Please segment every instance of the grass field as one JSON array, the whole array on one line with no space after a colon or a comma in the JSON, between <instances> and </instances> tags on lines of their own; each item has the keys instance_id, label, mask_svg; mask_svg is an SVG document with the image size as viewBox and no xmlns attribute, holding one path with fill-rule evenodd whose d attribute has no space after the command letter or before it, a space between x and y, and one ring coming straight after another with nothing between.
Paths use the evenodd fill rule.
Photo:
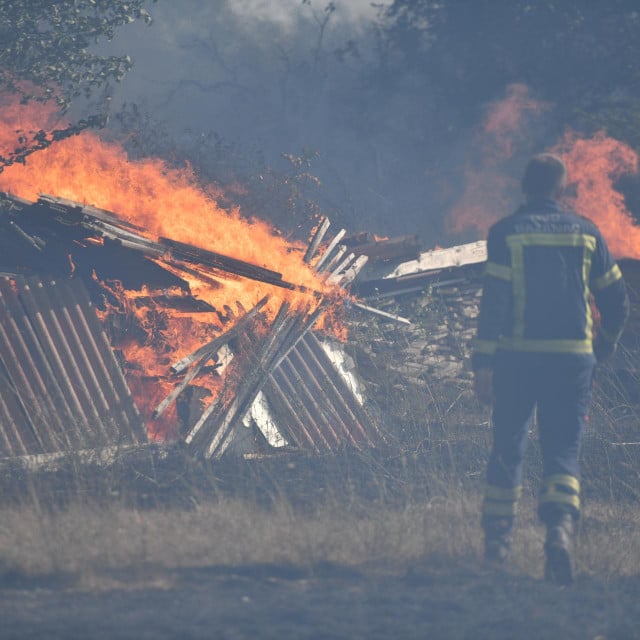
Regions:
<instances>
[{"instance_id":1,"label":"grass field","mask_svg":"<svg viewBox=\"0 0 640 640\"><path fill-rule=\"evenodd\" d=\"M637 404L628 397L636 381L610 367L598 376L592 414L582 453L584 511L577 536L577 582L566 591L542 582L544 531L535 516L540 464L534 428L526 460L525 493L518 518L513 559L504 571L487 570L482 561L479 511L490 438L488 412L477 405L466 380L421 390L390 383L384 403L390 443L385 449L316 456L289 453L258 460L227 459L206 465L190 459L179 449L150 448L125 465L102 467L71 464L46 472L1 473L0 513L0 611L12 631L0 637L17 637L40 629L10 603L26 590L40 589L33 605L43 625L55 623L58 593L88 594L85 612L108 604L123 590L137 594L130 603L149 616L134 623L153 626L157 590L173 593L185 611L198 599L203 584L217 595L210 615L223 616L219 607L239 607L225 637L340 637L529 638L550 637L603 639L640 637L640 609L635 605L640 581L640 472ZM335 614L349 602L360 611L359 626L344 622L318 635L323 617ZM233 597L239 587L265 604L250 623ZM280 625L292 605L307 622L295 633ZM207 637L207 627L194 627L191 637ZM396 636L386 626L392 622L404 630ZM121 637L106 626L103 637Z\"/></svg>"}]
</instances>

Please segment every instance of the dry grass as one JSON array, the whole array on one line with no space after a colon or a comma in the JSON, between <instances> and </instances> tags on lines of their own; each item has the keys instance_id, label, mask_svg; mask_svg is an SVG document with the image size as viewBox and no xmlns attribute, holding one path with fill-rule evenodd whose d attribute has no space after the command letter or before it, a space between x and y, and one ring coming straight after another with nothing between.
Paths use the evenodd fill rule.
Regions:
<instances>
[{"instance_id":1,"label":"dry grass","mask_svg":"<svg viewBox=\"0 0 640 640\"><path fill-rule=\"evenodd\" d=\"M140 508L115 502L105 505L78 498L59 508L43 508L34 500L0 510L0 558L5 570L31 576L63 572L83 577L114 569L140 569L148 565L163 568L254 565L284 565L308 569L327 564L377 571L401 573L420 562L436 559L477 564L480 558L479 495L459 487L421 501L374 502L354 495L332 496L312 508L296 509L284 494L265 507L251 498L225 497L203 502L193 508L169 507ZM589 502L580 531L577 558L580 573L607 576L638 575L640 571L640 508L602 502ZM535 502L531 497L523 501L514 546L514 570L537 578L541 573L543 531L534 518Z\"/></svg>"},{"instance_id":2,"label":"dry grass","mask_svg":"<svg viewBox=\"0 0 640 640\"><path fill-rule=\"evenodd\" d=\"M27 575L68 573L86 576L104 571L155 566L168 568L252 565L285 565L308 569L327 564L400 574L421 562L444 561L479 565L481 542L479 510L490 437L487 412L476 403L465 381L415 391L388 379L384 406L393 431L391 449L385 453L342 454L324 459L304 458L213 464L206 473L185 467L165 475L151 477L144 489L113 469L97 482L76 471L55 488L40 481L18 498L0 504L0 569ZM631 576L640 574L640 447L616 445L637 438L638 403L628 392L640 387L640 379L622 380L605 371L598 382L591 425L586 435L583 456L585 510L578 537L577 564L581 575ZM535 517L535 494L540 478L539 454L533 433L526 462L525 492L514 543L514 572L536 577L541 576L543 531ZM95 489L102 481L108 484L106 492ZM30 487L28 476L19 482Z\"/></svg>"}]
</instances>

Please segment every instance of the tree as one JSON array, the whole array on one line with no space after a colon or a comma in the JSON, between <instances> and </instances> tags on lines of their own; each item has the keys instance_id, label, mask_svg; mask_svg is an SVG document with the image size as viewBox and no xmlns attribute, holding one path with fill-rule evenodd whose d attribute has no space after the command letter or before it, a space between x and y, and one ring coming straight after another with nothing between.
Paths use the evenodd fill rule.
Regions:
<instances>
[{"instance_id":1,"label":"tree","mask_svg":"<svg viewBox=\"0 0 640 640\"><path fill-rule=\"evenodd\" d=\"M144 7L148 0L65 0L54 2L46 0L0 0L0 90L9 90L19 93L24 101L32 99L43 101L54 99L62 110L66 110L73 99L81 96L90 97L95 90L111 80L119 81L133 65L129 56L102 56L90 51L90 47L103 39L112 39L118 27L141 19L150 24L151 16Z\"/></svg>"},{"instance_id":2,"label":"tree","mask_svg":"<svg viewBox=\"0 0 640 640\"><path fill-rule=\"evenodd\" d=\"M0 93L11 92L18 95L24 104L32 100L43 102L54 101L62 112L66 112L74 99L80 97L90 98L96 90L105 86L110 80L119 81L133 65L129 56L98 55L89 48L103 39L112 39L118 27L141 19L150 25L151 17L143 5L149 0L63 0L56 2L45 0L0 0ZM49 131L21 132L16 142L16 147L10 151L0 150L0 173L5 167L18 162L24 162L27 156L57 141L78 133L87 128L104 126L106 118L99 114L81 120L65 128Z\"/></svg>"},{"instance_id":3,"label":"tree","mask_svg":"<svg viewBox=\"0 0 640 640\"><path fill-rule=\"evenodd\" d=\"M471 105L491 98L505 86L514 82L526 82L537 92L556 102L577 102L587 95L596 99L621 86L639 89L640 79L635 61L640 53L640 13L635 0L611 0L602 3L579 0L478 0L472 3L461 0L394 0L384 13L388 25L385 34L406 65L419 68L443 87L448 102L457 105Z\"/></svg>"}]
</instances>

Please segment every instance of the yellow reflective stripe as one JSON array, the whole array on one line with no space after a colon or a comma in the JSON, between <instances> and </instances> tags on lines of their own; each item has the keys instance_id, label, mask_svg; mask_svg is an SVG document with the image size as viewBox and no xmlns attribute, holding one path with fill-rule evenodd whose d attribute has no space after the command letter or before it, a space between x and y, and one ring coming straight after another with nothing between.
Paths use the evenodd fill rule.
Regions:
<instances>
[{"instance_id":1,"label":"yellow reflective stripe","mask_svg":"<svg viewBox=\"0 0 640 640\"><path fill-rule=\"evenodd\" d=\"M553 340L539 339L516 337L512 338L508 337L502 337L499 342L498 347L503 350L514 351L556 353L590 354L593 352L593 348L591 339L579 340L572 340L568 339L558 340Z\"/></svg>"},{"instance_id":2,"label":"yellow reflective stripe","mask_svg":"<svg viewBox=\"0 0 640 640\"><path fill-rule=\"evenodd\" d=\"M512 286L513 302L514 324L513 332L516 337L520 337L524 336L525 320L526 296L526 283L524 263L524 252L522 244L515 244L510 246L512 263Z\"/></svg>"},{"instance_id":3,"label":"yellow reflective stripe","mask_svg":"<svg viewBox=\"0 0 640 640\"><path fill-rule=\"evenodd\" d=\"M593 252L596 246L596 239L593 235L574 233L524 233L507 236L506 241L509 247L516 246L561 246L584 247Z\"/></svg>"},{"instance_id":4,"label":"yellow reflective stripe","mask_svg":"<svg viewBox=\"0 0 640 640\"><path fill-rule=\"evenodd\" d=\"M540 503L558 503L567 504L574 507L578 510L580 509L580 499L579 495L580 487L580 482L576 477L566 474L554 474L543 479L543 486L540 498Z\"/></svg>"},{"instance_id":5,"label":"yellow reflective stripe","mask_svg":"<svg viewBox=\"0 0 640 640\"><path fill-rule=\"evenodd\" d=\"M543 479L543 487L545 488L555 485L560 485L572 489L576 492L580 492L580 481L575 477L568 474L554 474Z\"/></svg>"},{"instance_id":6,"label":"yellow reflective stripe","mask_svg":"<svg viewBox=\"0 0 640 640\"><path fill-rule=\"evenodd\" d=\"M580 511L580 499L578 495L572 495L556 491L550 491L540 496L540 504L549 503L559 503L571 505Z\"/></svg>"},{"instance_id":7,"label":"yellow reflective stripe","mask_svg":"<svg viewBox=\"0 0 640 640\"><path fill-rule=\"evenodd\" d=\"M488 485L485 491L485 497L487 500L504 501L504 502L511 501L518 501L522 495L522 487L518 486L513 488L506 488Z\"/></svg>"},{"instance_id":8,"label":"yellow reflective stripe","mask_svg":"<svg viewBox=\"0 0 640 640\"><path fill-rule=\"evenodd\" d=\"M482 508L482 515L509 516L515 516L517 512L517 502L502 502L484 501Z\"/></svg>"},{"instance_id":9,"label":"yellow reflective stripe","mask_svg":"<svg viewBox=\"0 0 640 640\"><path fill-rule=\"evenodd\" d=\"M585 335L588 340L592 341L593 337L592 329L593 325L592 311L589 298L591 294L589 284L589 272L590 274L592 260L591 259L593 252L588 250L586 246L583 251L583 278L584 288L585 320Z\"/></svg>"},{"instance_id":10,"label":"yellow reflective stripe","mask_svg":"<svg viewBox=\"0 0 640 640\"><path fill-rule=\"evenodd\" d=\"M511 273L511 268L508 266L502 265L492 262L487 262L485 269L485 275L492 276L503 280L510 281L512 276Z\"/></svg>"},{"instance_id":11,"label":"yellow reflective stripe","mask_svg":"<svg viewBox=\"0 0 640 640\"><path fill-rule=\"evenodd\" d=\"M497 341L492 341L480 339L475 339L473 342L473 348L475 352L481 354L494 355L496 351L497 347Z\"/></svg>"},{"instance_id":12,"label":"yellow reflective stripe","mask_svg":"<svg viewBox=\"0 0 640 640\"><path fill-rule=\"evenodd\" d=\"M622 278L622 274L619 267L616 263L609 271L602 276L598 278L594 281L594 289L599 290L605 288L610 285Z\"/></svg>"}]
</instances>

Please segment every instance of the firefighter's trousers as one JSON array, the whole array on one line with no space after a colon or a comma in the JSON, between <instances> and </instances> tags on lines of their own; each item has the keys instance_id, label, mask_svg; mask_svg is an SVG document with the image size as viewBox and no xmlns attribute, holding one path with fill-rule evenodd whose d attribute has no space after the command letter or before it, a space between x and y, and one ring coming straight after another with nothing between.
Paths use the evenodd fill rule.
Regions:
<instances>
[{"instance_id":1,"label":"firefighter's trousers","mask_svg":"<svg viewBox=\"0 0 640 640\"><path fill-rule=\"evenodd\" d=\"M487 485L483 509L483 520L486 525L497 518L512 522L522 490L522 467L533 413L537 409L537 423L543 463L543 477L539 497L539 516L546 524L567 511L578 519L580 512L579 456L580 441L589 410L595 359L592 355L498 352L494 370L493 445L487 469Z\"/></svg>"}]
</instances>

